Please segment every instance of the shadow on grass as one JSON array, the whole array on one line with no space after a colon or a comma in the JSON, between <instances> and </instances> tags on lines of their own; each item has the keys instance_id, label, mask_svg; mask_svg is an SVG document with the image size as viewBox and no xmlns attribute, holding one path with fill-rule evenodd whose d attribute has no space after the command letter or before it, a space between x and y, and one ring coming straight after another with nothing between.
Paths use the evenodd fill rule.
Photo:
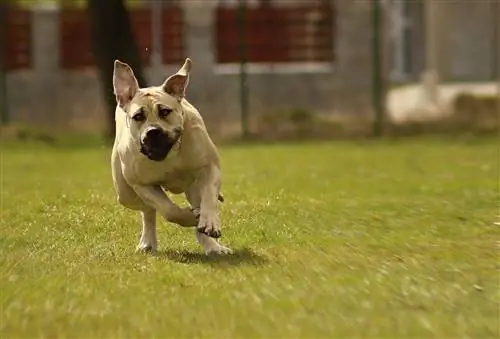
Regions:
<instances>
[{"instance_id":1,"label":"shadow on grass","mask_svg":"<svg viewBox=\"0 0 500 339\"><path fill-rule=\"evenodd\" d=\"M172 249L158 252L155 256L180 263L191 264L202 264L238 266L238 265L247 264L258 266L267 263L267 258L256 253L252 250L248 248L244 248L242 249L234 250L233 255L215 255L217 254L205 255L204 253L187 251L188 250L178 250Z\"/></svg>"}]
</instances>

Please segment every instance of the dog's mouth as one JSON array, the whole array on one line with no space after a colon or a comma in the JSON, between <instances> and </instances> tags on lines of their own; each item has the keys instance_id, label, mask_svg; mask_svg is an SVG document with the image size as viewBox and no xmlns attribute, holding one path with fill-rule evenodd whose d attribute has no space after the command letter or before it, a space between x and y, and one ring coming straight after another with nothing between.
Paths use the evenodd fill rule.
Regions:
<instances>
[{"instance_id":1,"label":"dog's mouth","mask_svg":"<svg viewBox=\"0 0 500 339\"><path fill-rule=\"evenodd\" d=\"M160 161L164 160L167 156L171 148L165 148L155 147L153 148L142 144L140 150L140 152L146 156L149 160L156 161Z\"/></svg>"},{"instance_id":2,"label":"dog's mouth","mask_svg":"<svg viewBox=\"0 0 500 339\"><path fill-rule=\"evenodd\" d=\"M140 152L144 155L150 160L155 161L163 161L167 156L179 139L179 136L172 139L166 136L159 139L154 140L154 142L150 141L147 139L141 143L140 148Z\"/></svg>"}]
</instances>

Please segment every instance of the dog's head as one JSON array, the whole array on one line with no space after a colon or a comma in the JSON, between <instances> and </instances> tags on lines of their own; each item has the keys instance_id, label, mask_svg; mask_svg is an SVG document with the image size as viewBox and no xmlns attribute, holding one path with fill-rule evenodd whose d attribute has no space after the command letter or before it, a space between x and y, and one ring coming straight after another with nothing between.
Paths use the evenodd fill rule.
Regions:
<instances>
[{"instance_id":1,"label":"dog's head","mask_svg":"<svg viewBox=\"0 0 500 339\"><path fill-rule=\"evenodd\" d=\"M138 82L131 67L121 61L115 60L113 78L114 92L119 106L127 115L129 134L136 144L142 154L154 161L161 161L165 159L174 145L179 142L183 132L184 116L181 103L185 95L185 91L189 82L189 75L191 67L191 61L188 57L178 72L168 77L162 85L145 88L139 88Z\"/></svg>"}]
</instances>

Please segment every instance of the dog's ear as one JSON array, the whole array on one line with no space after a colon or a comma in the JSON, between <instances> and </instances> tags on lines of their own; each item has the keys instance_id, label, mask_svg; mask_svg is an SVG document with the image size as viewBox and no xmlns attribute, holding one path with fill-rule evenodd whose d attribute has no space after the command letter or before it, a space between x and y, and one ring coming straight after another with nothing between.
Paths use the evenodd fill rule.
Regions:
<instances>
[{"instance_id":1,"label":"dog's ear","mask_svg":"<svg viewBox=\"0 0 500 339\"><path fill-rule=\"evenodd\" d=\"M162 86L165 92L175 97L180 101L184 98L187 86L188 86L190 74L192 63L190 58L186 58L184 64L177 73L171 76L164 82Z\"/></svg>"},{"instance_id":2,"label":"dog's ear","mask_svg":"<svg viewBox=\"0 0 500 339\"><path fill-rule=\"evenodd\" d=\"M113 79L114 93L116 97L118 105L122 107L130 102L135 95L139 89L138 81L135 76L133 71L129 65L118 60L115 60L114 65Z\"/></svg>"}]
</instances>

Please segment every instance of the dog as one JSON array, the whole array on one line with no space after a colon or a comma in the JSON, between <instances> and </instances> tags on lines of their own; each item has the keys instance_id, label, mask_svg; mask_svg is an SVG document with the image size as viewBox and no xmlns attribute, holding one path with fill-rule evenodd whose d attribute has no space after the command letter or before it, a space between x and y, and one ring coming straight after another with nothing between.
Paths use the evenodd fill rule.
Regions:
<instances>
[{"instance_id":1,"label":"dog","mask_svg":"<svg viewBox=\"0 0 500 339\"><path fill-rule=\"evenodd\" d=\"M139 211L141 216L142 228L141 236L136 250L143 252L157 252L156 216L157 212L168 222L177 224L184 227L194 227L196 238L206 254L231 254L232 250L220 243L218 239L221 235L221 224L218 211L218 203L223 200L221 192L221 170L218 152L208 133L202 117L198 111L185 97L190 78L192 59L186 58L182 67L159 86L140 88L131 66L119 60L114 61L113 82L114 92L117 102L115 114L116 132L111 158L112 178L118 202L130 210ZM171 200L167 193L184 194L191 207L182 208Z\"/></svg>"}]
</instances>

